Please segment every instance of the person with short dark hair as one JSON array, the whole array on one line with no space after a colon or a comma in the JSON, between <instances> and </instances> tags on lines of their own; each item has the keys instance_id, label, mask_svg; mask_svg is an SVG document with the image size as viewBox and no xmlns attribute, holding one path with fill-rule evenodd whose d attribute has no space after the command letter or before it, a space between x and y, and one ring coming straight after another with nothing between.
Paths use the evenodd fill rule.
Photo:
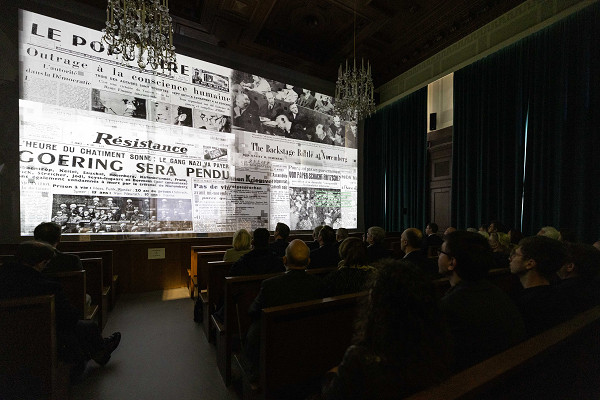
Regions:
<instances>
[{"instance_id":1,"label":"person with short dark hair","mask_svg":"<svg viewBox=\"0 0 600 400\"><path fill-rule=\"evenodd\" d=\"M347 349L340 365L329 374L330 380L323 388L322 396L325 400L368 399L390 400L403 398L431 386L437 385L447 377L450 365L450 354L448 350L448 335L431 280L424 276L420 270L407 261L386 259L381 262L370 283L367 287L370 291L359 312L354 343Z\"/></svg>"},{"instance_id":2,"label":"person with short dark hair","mask_svg":"<svg viewBox=\"0 0 600 400\"><path fill-rule=\"evenodd\" d=\"M517 300L517 304L525 323L528 335L533 336L542 332L562 322L572 314L572 308L567 298L560 294L556 288L550 285L550 280L554 278L566 259L566 253L563 245L560 241L543 236L531 236L521 240L518 247L510 254L510 269L512 274L517 275L524 289Z\"/></svg>"},{"instance_id":3,"label":"person with short dark hair","mask_svg":"<svg viewBox=\"0 0 600 400\"><path fill-rule=\"evenodd\" d=\"M269 249L277 256L282 258L285 254L285 250L288 246L288 242L287 240L290 234L290 230L289 226L282 222L278 222L275 229L274 233L274 237L275 241L269 245Z\"/></svg>"},{"instance_id":4,"label":"person with short dark hair","mask_svg":"<svg viewBox=\"0 0 600 400\"><path fill-rule=\"evenodd\" d=\"M349 237L348 230L345 228L338 228L336 232L336 241L341 244L345 239Z\"/></svg>"},{"instance_id":5,"label":"person with short dark hair","mask_svg":"<svg viewBox=\"0 0 600 400\"><path fill-rule=\"evenodd\" d=\"M486 279L489 271L494 265L491 249L486 239L481 234L463 231L456 231L447 235L440 249L438 259L439 273L449 277L451 287L441 300L441 306L450 328L455 356L454 370L459 371L509 348L525 338L525 329L517 307L504 292Z\"/></svg>"},{"instance_id":6,"label":"person with short dark hair","mask_svg":"<svg viewBox=\"0 0 600 400\"><path fill-rule=\"evenodd\" d=\"M572 315L582 312L596 305L600 304L600 287L598 279L600 276L600 252L591 245L587 244L567 242L565 246L567 254L565 261L557 272L560 281L557 285L557 289L564 297L568 298L572 308Z\"/></svg>"},{"instance_id":7,"label":"person with short dark hair","mask_svg":"<svg viewBox=\"0 0 600 400\"><path fill-rule=\"evenodd\" d=\"M78 271L83 269L83 267L80 259L77 255L71 254L67 254L60 252L56 247L60 244L62 230L58 224L51 222L42 222L34 230L34 240L44 242L55 248L55 256L50 261L44 270L44 273L51 273L65 271Z\"/></svg>"},{"instance_id":8,"label":"person with short dark hair","mask_svg":"<svg viewBox=\"0 0 600 400\"><path fill-rule=\"evenodd\" d=\"M374 271L374 268L368 265L365 243L358 238L352 237L344 240L339 247L339 255L341 259L338 269L328 274L324 279L328 296L335 296L343 294L359 292L364 289L366 282Z\"/></svg>"},{"instance_id":9,"label":"person with short dark hair","mask_svg":"<svg viewBox=\"0 0 600 400\"><path fill-rule=\"evenodd\" d=\"M320 268L336 267L340 261L338 248L336 244L336 238L335 231L329 226L323 226L319 233L318 239L320 244L319 248L315 250L312 250L310 255L311 261L308 269Z\"/></svg>"},{"instance_id":10,"label":"person with short dark hair","mask_svg":"<svg viewBox=\"0 0 600 400\"><path fill-rule=\"evenodd\" d=\"M269 249L269 244L270 232L265 228L258 228L254 231L252 241L253 249L239 258L232 266L229 272L229 276L254 275L281 272L285 270L281 257L275 256Z\"/></svg>"},{"instance_id":11,"label":"person with short dark hair","mask_svg":"<svg viewBox=\"0 0 600 400\"><path fill-rule=\"evenodd\" d=\"M426 225L425 234L422 241L422 252L425 257L429 256L429 248L432 247L436 251L441 245L443 241L441 237L437 235L438 230L438 226L435 222L431 222ZM435 252L431 253L435 255Z\"/></svg>"},{"instance_id":12,"label":"person with short dark hair","mask_svg":"<svg viewBox=\"0 0 600 400\"><path fill-rule=\"evenodd\" d=\"M432 278L437 276L437 265L436 265L424 256L421 250L423 237L421 231L416 228L409 228L401 233L401 249L405 254L403 258L404 259L411 262L421 269L426 275Z\"/></svg>"},{"instance_id":13,"label":"person with short dark hair","mask_svg":"<svg viewBox=\"0 0 600 400\"><path fill-rule=\"evenodd\" d=\"M385 247L384 241L386 233L384 229L378 226L373 226L368 228L366 236L366 242L368 243L367 252L368 259L371 264L376 262L381 259L388 258L392 256L392 252Z\"/></svg>"},{"instance_id":14,"label":"person with short dark hair","mask_svg":"<svg viewBox=\"0 0 600 400\"><path fill-rule=\"evenodd\" d=\"M50 244L39 241L26 241L19 245L14 259L4 264L0 270L0 299L4 299L45 295L54 295L54 307L56 318L56 330L58 357L65 362L73 364L72 377L79 377L84 370L88 359L93 359L100 365L105 365L120 342L121 334L117 332L113 333L109 338L103 339L100 330L95 322L87 320L79 320L79 313L70 303L61 285L41 273L54 256L55 250Z\"/></svg>"}]
</instances>

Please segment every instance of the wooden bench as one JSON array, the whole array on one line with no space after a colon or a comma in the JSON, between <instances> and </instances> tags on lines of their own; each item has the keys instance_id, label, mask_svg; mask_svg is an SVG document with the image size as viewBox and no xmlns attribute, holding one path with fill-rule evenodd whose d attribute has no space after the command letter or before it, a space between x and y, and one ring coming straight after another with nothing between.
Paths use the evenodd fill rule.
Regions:
<instances>
[{"instance_id":1,"label":"wooden bench","mask_svg":"<svg viewBox=\"0 0 600 400\"><path fill-rule=\"evenodd\" d=\"M97 320L101 332L107 322L107 309L103 304L103 273L102 269L103 267L101 258L82 258L81 261L85 271L86 271L86 291L91 297L92 305L96 305L98 307L97 314Z\"/></svg>"},{"instance_id":2,"label":"wooden bench","mask_svg":"<svg viewBox=\"0 0 600 400\"><path fill-rule=\"evenodd\" d=\"M213 251L196 251L192 257L191 262L191 267L188 272L190 279L189 283L190 297L194 299L195 298L201 296L201 292L206 290L208 277L206 267L208 261L222 261L225 251L223 250L215 250Z\"/></svg>"},{"instance_id":3,"label":"wooden bench","mask_svg":"<svg viewBox=\"0 0 600 400\"><path fill-rule=\"evenodd\" d=\"M215 341L215 330L216 328L212 320L211 315L220 307L224 304L225 278L228 274L234 262L214 261L209 261L207 264L208 281L207 286L206 296L202 298L203 314L203 329L208 341L211 343Z\"/></svg>"},{"instance_id":4,"label":"wooden bench","mask_svg":"<svg viewBox=\"0 0 600 400\"><path fill-rule=\"evenodd\" d=\"M38 399L61 400L69 398L69 366L57 360L57 350L54 303L54 296L41 296L0 300L0 396L3 400L16 399Z\"/></svg>"},{"instance_id":5,"label":"wooden bench","mask_svg":"<svg viewBox=\"0 0 600 400\"><path fill-rule=\"evenodd\" d=\"M490 400L513 399L600 399L600 305L576 316L570 320L563 323L459 373L446 380L440 385L412 395L406 400L448 400L481 399Z\"/></svg>"},{"instance_id":6,"label":"wooden bench","mask_svg":"<svg viewBox=\"0 0 600 400\"><path fill-rule=\"evenodd\" d=\"M231 363L233 350L238 348L237 344L244 339L250 325L251 321L248 311L251 304L258 294L263 280L284 273L274 273L276 274L257 275L230 277L225 277L224 300L224 321L220 322L211 315L211 322L216 329L217 364L222 377L226 385L229 386L231 382ZM320 268L318 269L307 270L308 273L323 277L337 268Z\"/></svg>"},{"instance_id":7,"label":"wooden bench","mask_svg":"<svg viewBox=\"0 0 600 400\"><path fill-rule=\"evenodd\" d=\"M87 282L85 269L80 271L65 271L46 274L47 277L60 283L71 305L78 311L79 319L87 319L92 320L97 318L99 308L97 304L92 304L88 307L86 300L86 286Z\"/></svg>"},{"instance_id":8,"label":"wooden bench","mask_svg":"<svg viewBox=\"0 0 600 400\"><path fill-rule=\"evenodd\" d=\"M116 296L118 280L118 274L115 274L113 266L113 250L92 250L88 251L66 252L68 254L74 254L82 258L102 258L102 269L103 277L102 275L103 289L103 304L107 310L112 310L116 302Z\"/></svg>"},{"instance_id":9,"label":"wooden bench","mask_svg":"<svg viewBox=\"0 0 600 400\"><path fill-rule=\"evenodd\" d=\"M279 399L281 393L308 380L318 379L321 374L339 363L351 342L354 331L353 326L356 317L357 303L368 295L367 291L316 300L263 309L261 325L260 399Z\"/></svg>"}]
</instances>

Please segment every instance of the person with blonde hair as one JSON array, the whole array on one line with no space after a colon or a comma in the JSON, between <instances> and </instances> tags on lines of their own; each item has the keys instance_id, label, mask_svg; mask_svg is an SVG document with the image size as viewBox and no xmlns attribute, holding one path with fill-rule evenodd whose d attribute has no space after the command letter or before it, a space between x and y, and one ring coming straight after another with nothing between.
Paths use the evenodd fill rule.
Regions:
<instances>
[{"instance_id":1,"label":"person with blonde hair","mask_svg":"<svg viewBox=\"0 0 600 400\"><path fill-rule=\"evenodd\" d=\"M560 236L560 232L555 228L551 226L546 226L544 227L543 227L538 231L537 236L544 236L552 239L559 240Z\"/></svg>"},{"instance_id":2,"label":"person with blonde hair","mask_svg":"<svg viewBox=\"0 0 600 400\"><path fill-rule=\"evenodd\" d=\"M489 234L488 243L489 243L493 253L493 257L496 264L497 268L507 268L509 265L509 258L511 247L510 238L506 233L500 232L494 232Z\"/></svg>"},{"instance_id":3,"label":"person with blonde hair","mask_svg":"<svg viewBox=\"0 0 600 400\"><path fill-rule=\"evenodd\" d=\"M234 233L232 243L233 248L226 250L223 260L229 262L234 262L238 260L241 256L247 253L251 250L251 243L252 239L250 233L245 229L240 229Z\"/></svg>"}]
</instances>

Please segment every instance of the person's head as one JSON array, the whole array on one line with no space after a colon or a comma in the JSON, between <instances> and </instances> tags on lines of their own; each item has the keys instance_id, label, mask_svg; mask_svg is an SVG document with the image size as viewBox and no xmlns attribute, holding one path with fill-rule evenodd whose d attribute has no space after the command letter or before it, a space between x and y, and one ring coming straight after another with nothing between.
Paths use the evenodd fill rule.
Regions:
<instances>
[{"instance_id":1,"label":"person's head","mask_svg":"<svg viewBox=\"0 0 600 400\"><path fill-rule=\"evenodd\" d=\"M240 229L234 233L232 243L233 248L238 251L245 250L249 249L252 241L252 237L246 229Z\"/></svg>"},{"instance_id":2,"label":"person's head","mask_svg":"<svg viewBox=\"0 0 600 400\"><path fill-rule=\"evenodd\" d=\"M15 258L17 262L23 265L31 267L41 272L55 255L55 250L49 243L38 241L27 241L22 243L18 246Z\"/></svg>"},{"instance_id":3,"label":"person's head","mask_svg":"<svg viewBox=\"0 0 600 400\"><path fill-rule=\"evenodd\" d=\"M235 100L235 104L238 108L242 110L246 109L249 105L250 104L250 100L248 96L244 93L240 93L236 96Z\"/></svg>"},{"instance_id":4,"label":"person's head","mask_svg":"<svg viewBox=\"0 0 600 400\"><path fill-rule=\"evenodd\" d=\"M356 123L352 123L348 126L350 126L350 130L355 137L357 132L357 127Z\"/></svg>"},{"instance_id":5,"label":"person's head","mask_svg":"<svg viewBox=\"0 0 600 400\"><path fill-rule=\"evenodd\" d=\"M367 264L367 258L366 247L364 242L358 238L354 237L347 238L340 244L339 251L340 258L343 260L344 266L350 267L351 266L359 266Z\"/></svg>"},{"instance_id":6,"label":"person's head","mask_svg":"<svg viewBox=\"0 0 600 400\"><path fill-rule=\"evenodd\" d=\"M274 103L275 97L273 93L273 92L269 92L271 91L265 93L265 97L267 101L268 105L271 105L271 107Z\"/></svg>"},{"instance_id":7,"label":"person's head","mask_svg":"<svg viewBox=\"0 0 600 400\"><path fill-rule=\"evenodd\" d=\"M286 116L282 114L280 115L278 115L275 120L277 124L278 127L283 130L289 130L291 124L287 116Z\"/></svg>"},{"instance_id":8,"label":"person's head","mask_svg":"<svg viewBox=\"0 0 600 400\"><path fill-rule=\"evenodd\" d=\"M313 235L312 233L313 239L313 240L317 241L320 233L321 229L323 229L323 225L317 225L313 230Z\"/></svg>"},{"instance_id":9,"label":"person's head","mask_svg":"<svg viewBox=\"0 0 600 400\"><path fill-rule=\"evenodd\" d=\"M596 241L593 245L593 247L597 249L599 252L600 250L600 240Z\"/></svg>"},{"instance_id":10,"label":"person's head","mask_svg":"<svg viewBox=\"0 0 600 400\"><path fill-rule=\"evenodd\" d=\"M540 229L537 234L539 236L544 236L552 239L559 240L560 236L560 232L555 228L551 226L545 226Z\"/></svg>"},{"instance_id":11,"label":"person's head","mask_svg":"<svg viewBox=\"0 0 600 400\"><path fill-rule=\"evenodd\" d=\"M368 243L371 244L379 244L383 243L386 234L384 229L378 226L373 226L367 229L367 236L366 238Z\"/></svg>"},{"instance_id":12,"label":"person's head","mask_svg":"<svg viewBox=\"0 0 600 400\"><path fill-rule=\"evenodd\" d=\"M297 114L298 112L298 108L297 104L293 103L292 103L289 108L291 113Z\"/></svg>"},{"instance_id":13,"label":"person's head","mask_svg":"<svg viewBox=\"0 0 600 400\"><path fill-rule=\"evenodd\" d=\"M326 134L324 130L324 126L321 124L317 124L315 128L315 132L318 138L321 139L321 140L325 138Z\"/></svg>"},{"instance_id":14,"label":"person's head","mask_svg":"<svg viewBox=\"0 0 600 400\"><path fill-rule=\"evenodd\" d=\"M380 266L365 287L370 292L358 313L354 343L369 347L375 354L397 362L399 367L405 369L401 375L410 380L411 384L427 386L439 381L446 371L449 362L448 343L448 336L439 307L436 293L432 283L418 267L408 261L387 259L380 262Z\"/></svg>"},{"instance_id":15,"label":"person's head","mask_svg":"<svg viewBox=\"0 0 600 400\"><path fill-rule=\"evenodd\" d=\"M563 280L577 277L581 277L586 282L591 282L597 277L600 272L600 252L591 245L580 243L566 242L564 244L566 252L566 256L565 261L556 274Z\"/></svg>"},{"instance_id":16,"label":"person's head","mask_svg":"<svg viewBox=\"0 0 600 400\"><path fill-rule=\"evenodd\" d=\"M488 233L499 232L506 232L505 228L503 223L497 220L493 220L495 221L491 221L489 226L488 229Z\"/></svg>"},{"instance_id":17,"label":"person's head","mask_svg":"<svg viewBox=\"0 0 600 400\"><path fill-rule=\"evenodd\" d=\"M344 240L349 237L348 230L345 228L338 228L336 232L336 241L340 242Z\"/></svg>"},{"instance_id":18,"label":"person's head","mask_svg":"<svg viewBox=\"0 0 600 400\"><path fill-rule=\"evenodd\" d=\"M58 224L51 222L43 222L37 226L34 230L34 237L35 241L39 241L47 243L52 246L56 247L60 241L61 237L61 228Z\"/></svg>"},{"instance_id":19,"label":"person's head","mask_svg":"<svg viewBox=\"0 0 600 400\"><path fill-rule=\"evenodd\" d=\"M99 203L100 199L98 197L94 197L93 199L93 203Z\"/></svg>"},{"instance_id":20,"label":"person's head","mask_svg":"<svg viewBox=\"0 0 600 400\"><path fill-rule=\"evenodd\" d=\"M336 237L335 232L332 227L326 225L320 230L319 234L318 239L321 245L330 244L335 242L336 241Z\"/></svg>"},{"instance_id":21,"label":"person's head","mask_svg":"<svg viewBox=\"0 0 600 400\"><path fill-rule=\"evenodd\" d=\"M509 251L510 245L510 240L508 235L502 232L494 232L489 235L488 241L493 252L501 252L505 253Z\"/></svg>"},{"instance_id":22,"label":"person's head","mask_svg":"<svg viewBox=\"0 0 600 400\"><path fill-rule=\"evenodd\" d=\"M105 113L122 116L132 116L136 109L135 104L135 97L111 92L100 91L99 98L100 103L103 105Z\"/></svg>"},{"instance_id":23,"label":"person's head","mask_svg":"<svg viewBox=\"0 0 600 400\"><path fill-rule=\"evenodd\" d=\"M333 117L333 122L334 126L339 127L340 127L341 121L340 117L338 116L340 115L337 115Z\"/></svg>"},{"instance_id":24,"label":"person's head","mask_svg":"<svg viewBox=\"0 0 600 400\"><path fill-rule=\"evenodd\" d=\"M442 244L438 258L438 265L439 273L443 275L456 275L460 280L471 281L476 281L485 278L490 270L494 265L494 261L491 249L486 239L479 234L465 231L455 231L446 235Z\"/></svg>"},{"instance_id":25,"label":"person's head","mask_svg":"<svg viewBox=\"0 0 600 400\"><path fill-rule=\"evenodd\" d=\"M416 228L407 228L401 235L401 247L402 251L407 252L414 251L412 250L420 249L422 244L422 234L420 230Z\"/></svg>"},{"instance_id":26,"label":"person's head","mask_svg":"<svg viewBox=\"0 0 600 400\"><path fill-rule=\"evenodd\" d=\"M458 231L457 230L457 229L453 227L448 227L444 232L444 237L445 237L450 234L450 233Z\"/></svg>"},{"instance_id":27,"label":"person's head","mask_svg":"<svg viewBox=\"0 0 600 400\"><path fill-rule=\"evenodd\" d=\"M268 248L270 235L269 231L265 228L258 228L254 230L253 235L252 243L255 249L261 249Z\"/></svg>"},{"instance_id":28,"label":"person's head","mask_svg":"<svg viewBox=\"0 0 600 400\"><path fill-rule=\"evenodd\" d=\"M560 241L543 236L532 236L524 238L520 241L518 247L511 253L510 260L510 269L513 274L522 275L534 271L545 279L550 280L563 264L565 260L566 256L565 248Z\"/></svg>"},{"instance_id":29,"label":"person's head","mask_svg":"<svg viewBox=\"0 0 600 400\"><path fill-rule=\"evenodd\" d=\"M77 205L73 203L72 205L71 203L69 207L71 211L76 210L77 206Z\"/></svg>"},{"instance_id":30,"label":"person's head","mask_svg":"<svg viewBox=\"0 0 600 400\"><path fill-rule=\"evenodd\" d=\"M305 269L309 265L310 259L310 250L306 244L300 239L295 239L288 245L285 252L285 256L283 258L283 262L287 269Z\"/></svg>"},{"instance_id":31,"label":"person's head","mask_svg":"<svg viewBox=\"0 0 600 400\"><path fill-rule=\"evenodd\" d=\"M279 236L281 239L285 240L289 237L290 231L290 230L289 226L284 223L280 222L278 222L275 229L275 236Z\"/></svg>"},{"instance_id":32,"label":"person's head","mask_svg":"<svg viewBox=\"0 0 600 400\"><path fill-rule=\"evenodd\" d=\"M425 232L427 235L436 234L438 230L439 229L437 224L433 222L429 222L426 227Z\"/></svg>"}]
</instances>

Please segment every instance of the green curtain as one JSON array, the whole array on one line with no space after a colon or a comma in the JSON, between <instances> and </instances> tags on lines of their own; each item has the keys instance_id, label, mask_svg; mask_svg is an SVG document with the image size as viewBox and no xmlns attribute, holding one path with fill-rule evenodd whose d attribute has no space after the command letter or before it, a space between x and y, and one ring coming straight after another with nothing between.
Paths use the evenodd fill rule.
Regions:
<instances>
[{"instance_id":1,"label":"green curtain","mask_svg":"<svg viewBox=\"0 0 600 400\"><path fill-rule=\"evenodd\" d=\"M426 129L427 107L427 88L425 87L383 108L365 121L364 130L364 214L365 228L375 225L381 226L388 231L400 231L409 227L416 227L422 230L425 223L426 191Z\"/></svg>"},{"instance_id":2,"label":"green curtain","mask_svg":"<svg viewBox=\"0 0 600 400\"><path fill-rule=\"evenodd\" d=\"M454 111L452 177L452 225L461 230L494 220L499 220L510 226L520 226L524 144L527 101L523 88L523 60L527 50L520 42L455 72L454 79Z\"/></svg>"},{"instance_id":3,"label":"green curtain","mask_svg":"<svg viewBox=\"0 0 600 400\"><path fill-rule=\"evenodd\" d=\"M559 228L568 228L578 233L578 239L589 243L600 239L600 165L598 161L600 154L600 4L597 3L573 15L526 39L530 47L528 61L529 67L528 92L530 103L523 222L523 232L534 234L543 226L550 225Z\"/></svg>"}]
</instances>

